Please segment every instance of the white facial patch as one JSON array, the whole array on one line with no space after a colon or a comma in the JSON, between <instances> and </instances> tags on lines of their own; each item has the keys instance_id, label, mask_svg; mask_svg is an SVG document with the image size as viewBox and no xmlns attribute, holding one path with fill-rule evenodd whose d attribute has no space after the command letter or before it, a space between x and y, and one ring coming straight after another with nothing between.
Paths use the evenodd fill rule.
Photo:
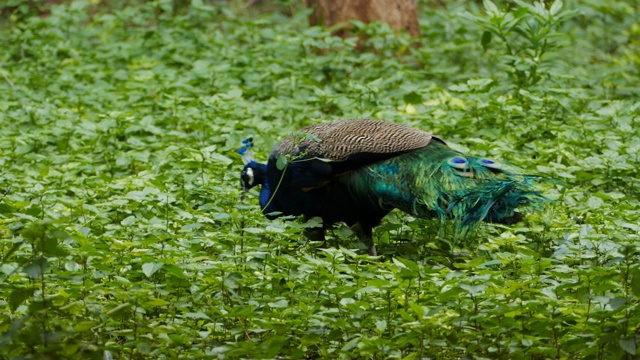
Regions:
<instances>
[{"instance_id":1,"label":"white facial patch","mask_svg":"<svg viewBox=\"0 0 640 360\"><path fill-rule=\"evenodd\" d=\"M254 174L252 169L251 168L247 168L246 172L247 178L248 176L248 181L246 182L250 185L253 185L254 181Z\"/></svg>"}]
</instances>

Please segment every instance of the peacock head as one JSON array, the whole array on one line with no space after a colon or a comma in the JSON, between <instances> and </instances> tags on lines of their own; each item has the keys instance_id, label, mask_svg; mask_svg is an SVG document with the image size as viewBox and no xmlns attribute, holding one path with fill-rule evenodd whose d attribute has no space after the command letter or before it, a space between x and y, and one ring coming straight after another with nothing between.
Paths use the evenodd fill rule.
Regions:
<instances>
[{"instance_id":1,"label":"peacock head","mask_svg":"<svg viewBox=\"0 0 640 360\"><path fill-rule=\"evenodd\" d=\"M242 171L240 177L242 190L246 191L252 188L257 185L264 185L265 179L266 165L252 161L245 165Z\"/></svg>"},{"instance_id":2,"label":"peacock head","mask_svg":"<svg viewBox=\"0 0 640 360\"><path fill-rule=\"evenodd\" d=\"M253 160L253 156L250 148L253 147L253 138L250 137L242 141L243 145L244 146L237 151L241 156L245 165L240 175L241 185L242 189L246 191L257 185L264 185L265 181L266 165L258 163Z\"/></svg>"}]
</instances>

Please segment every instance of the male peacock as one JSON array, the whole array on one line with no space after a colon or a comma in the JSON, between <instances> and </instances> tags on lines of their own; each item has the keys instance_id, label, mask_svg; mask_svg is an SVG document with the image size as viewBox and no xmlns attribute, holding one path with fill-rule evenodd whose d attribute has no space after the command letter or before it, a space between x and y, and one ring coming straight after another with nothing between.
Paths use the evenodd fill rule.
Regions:
<instances>
[{"instance_id":1,"label":"male peacock","mask_svg":"<svg viewBox=\"0 0 640 360\"><path fill-rule=\"evenodd\" d=\"M324 240L324 228L341 220L350 226L358 224L359 237L369 246L369 254L376 256L376 251L372 238L372 228L378 225L383 217L395 208L418 217L453 220L457 235L465 234L481 221L509 224L519 221L523 216L514 210L518 207L536 205L546 200L532 184L537 177L518 174L507 170L495 161L465 155L450 148L440 139L427 132L390 122L366 119L362 120L343 120L304 127L275 146L271 153L267 164L256 163L251 157L248 150L252 145L252 139L244 140L245 146L239 151L245 159L246 164L241 173L241 184L244 191L261 184L259 202L263 213L270 219L285 215L303 215L307 218L322 217L323 225L319 237Z\"/></svg>"}]
</instances>

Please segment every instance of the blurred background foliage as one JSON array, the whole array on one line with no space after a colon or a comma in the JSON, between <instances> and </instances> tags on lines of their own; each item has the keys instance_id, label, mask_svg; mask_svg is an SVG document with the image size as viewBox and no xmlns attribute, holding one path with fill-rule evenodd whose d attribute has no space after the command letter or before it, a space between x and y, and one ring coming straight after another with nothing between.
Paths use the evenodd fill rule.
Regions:
<instances>
[{"instance_id":1,"label":"blurred background foliage","mask_svg":"<svg viewBox=\"0 0 640 360\"><path fill-rule=\"evenodd\" d=\"M420 1L421 39L393 32L384 24L354 23L353 33L363 38L335 38L328 30L306 25L309 12L300 1L40 1L8 0L0 3L0 194L0 358L15 359L103 358L105 349L116 358L239 358L636 359L640 324L640 215L639 150L640 40L639 1L579 0L541 4L525 2ZM235 152L244 137L254 135L257 159L265 159L274 143L300 126L338 118L378 117L432 131L460 150L507 161L527 171L558 179L544 190L554 203L513 227L487 225L452 251L435 223L392 212L375 233L382 257L367 258L348 227L337 226L326 249L300 239L301 228L313 225L292 221L266 221L259 212L255 191L241 200L238 179L241 164Z\"/></svg>"}]
</instances>

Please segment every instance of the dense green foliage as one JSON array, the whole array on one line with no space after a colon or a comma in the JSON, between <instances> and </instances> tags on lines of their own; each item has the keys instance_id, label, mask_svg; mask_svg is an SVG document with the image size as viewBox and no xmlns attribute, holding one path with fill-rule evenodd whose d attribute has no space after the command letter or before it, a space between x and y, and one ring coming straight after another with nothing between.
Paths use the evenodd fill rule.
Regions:
<instances>
[{"instance_id":1,"label":"dense green foliage","mask_svg":"<svg viewBox=\"0 0 640 360\"><path fill-rule=\"evenodd\" d=\"M305 10L292 6L293 15L220 2L122 1L111 7L96 1L73 1L39 17L29 12L29 1L13 0L2 8L4 28L0 29L0 327L0 359L100 358L106 349L117 359L208 358L270 358L597 359L632 359L640 354L640 182L638 176L640 141L640 6L636 0L606 1L585 0L530 6L523 3L480 7L470 1L446 1L446 6L421 3L422 45L415 48L407 36L393 36L386 26L356 24L355 31L369 36L357 50L357 40L332 37L324 29L307 27ZM557 178L545 191L555 202L515 226L486 225L452 250L435 223L393 212L375 232L381 257L369 259L347 227L337 227L327 248L302 241L300 221L266 221L260 214L255 190L242 199L239 187L240 160L234 152L246 136L254 135L258 159L264 159L275 142L300 126L336 118L374 117L404 123L437 133L457 149L510 162L526 171Z\"/></svg>"}]
</instances>

